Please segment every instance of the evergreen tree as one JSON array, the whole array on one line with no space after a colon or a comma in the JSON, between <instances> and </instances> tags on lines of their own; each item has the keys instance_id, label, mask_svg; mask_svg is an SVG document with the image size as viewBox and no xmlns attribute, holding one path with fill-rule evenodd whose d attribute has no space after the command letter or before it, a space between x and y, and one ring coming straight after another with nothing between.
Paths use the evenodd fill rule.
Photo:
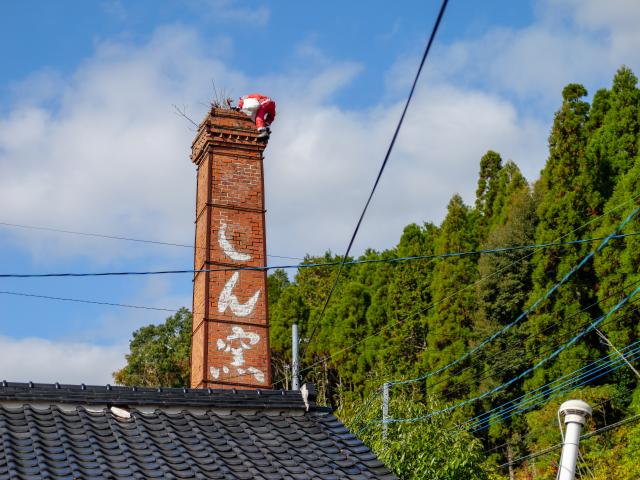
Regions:
<instances>
[{"instance_id":1,"label":"evergreen tree","mask_svg":"<svg viewBox=\"0 0 640 480\"><path fill-rule=\"evenodd\" d=\"M537 243L554 242L561 238L567 240L584 234L585 230L579 228L598 212L602 198L596 190L597 170L588 165L585 153L587 134L585 126L588 118L589 104L581 99L588 93L582 85L570 84L563 89L563 104L556 114L549 140L549 158L536 187L540 200L537 210L538 222L535 239ZM578 325L583 324L599 313L597 309L579 312L594 301L595 282L592 265L588 264L531 315L527 323L530 336L527 341L527 353L531 362L541 359L549 350L550 340L563 338ZM533 289L530 302L537 300L566 274L594 246L584 245L580 246L566 246L543 249L534 256ZM529 387L536 387L551 379L578 368L594 354L592 341L586 339L565 351L553 365L538 369L527 383Z\"/></svg>"},{"instance_id":2,"label":"evergreen tree","mask_svg":"<svg viewBox=\"0 0 640 480\"><path fill-rule=\"evenodd\" d=\"M473 331L473 323L475 292L471 287L477 276L476 259L471 256L454 258L446 258L438 261L433 273L432 286L433 306L428 313L427 350L423 353L428 370L434 370L461 356L468 349ZM476 217L471 209L465 205L460 195L455 195L449 203L446 217L440 229L436 244L436 254L460 251L470 251L476 249L478 244L475 231ZM448 394L463 395L469 391L473 376L472 371L468 370L454 378L449 371L442 375L441 382L436 385L436 390Z\"/></svg>"},{"instance_id":3,"label":"evergreen tree","mask_svg":"<svg viewBox=\"0 0 640 480\"><path fill-rule=\"evenodd\" d=\"M497 184L499 181L499 173L502 169L502 160L499 154L490 150L482 158L480 164L480 170L476 195L476 209L482 218L489 218L493 216L493 212L494 202L499 189Z\"/></svg>"},{"instance_id":4,"label":"evergreen tree","mask_svg":"<svg viewBox=\"0 0 640 480\"><path fill-rule=\"evenodd\" d=\"M290 284L289 278L286 273L283 269L277 269L268 275L267 280L268 302L269 305L276 305L278 302L280 296L283 292Z\"/></svg>"},{"instance_id":5,"label":"evergreen tree","mask_svg":"<svg viewBox=\"0 0 640 480\"><path fill-rule=\"evenodd\" d=\"M610 243L595 260L595 265L598 278L598 299L608 306L612 306L634 290L640 283L640 238L636 236L619 239L614 239ZM630 213L640 206L640 157L636 157L635 164L619 181L612 196L605 207L610 213L603 218L602 225L597 232L598 236L605 236L615 229ZM631 313L619 320L608 322L603 328L615 345L621 348L640 338L640 316L636 313ZM640 231L640 219L637 215L624 229L623 233Z\"/></svg>"},{"instance_id":6,"label":"evergreen tree","mask_svg":"<svg viewBox=\"0 0 640 480\"><path fill-rule=\"evenodd\" d=\"M272 368L275 382L282 386L290 386L292 360L291 355L291 346L292 324L298 322L300 332L308 324L309 308L302 295L300 287L296 284L287 283L283 290L275 297L269 292L270 342ZM272 282L279 281L277 276ZM272 300L277 296L277 301Z\"/></svg>"},{"instance_id":7,"label":"evergreen tree","mask_svg":"<svg viewBox=\"0 0 640 480\"><path fill-rule=\"evenodd\" d=\"M532 264L530 252L517 250L498 254L483 254L479 261L479 274L484 280L478 284L478 305L475 329L484 339L518 317L526 306L526 301L530 293ZM522 344L524 337L519 327L508 331L486 347L479 356L484 360L478 382L480 391L487 391L507 381L528 366L522 357ZM510 200L505 206L507 213L507 219L504 225L498 225L491 231L484 247L491 248L514 245L525 245L533 243L536 223L535 214L536 203L527 186L513 193ZM521 393L519 384L513 386L478 405L485 412L497 405L514 398ZM492 429L488 433L502 443L506 434L501 425L500 430Z\"/></svg>"},{"instance_id":8,"label":"evergreen tree","mask_svg":"<svg viewBox=\"0 0 640 480\"><path fill-rule=\"evenodd\" d=\"M614 78L612 88L609 93L594 97L593 117L597 120L592 122L592 128L601 122L601 126L591 136L587 150L590 165L597 169L599 180L599 188L603 194L604 198L608 198L621 175L631 168L638 151L639 114L640 90L636 87L637 78L629 68L623 66L619 69ZM606 108L601 107L605 102ZM606 97L606 102L602 97Z\"/></svg>"},{"instance_id":9,"label":"evergreen tree","mask_svg":"<svg viewBox=\"0 0 640 480\"><path fill-rule=\"evenodd\" d=\"M432 293L432 279L435 262L431 260L420 260L396 264L393 273L388 282L388 321L391 325L385 332L384 359L389 362L393 361L396 366L396 378L417 375L426 365L421 362L422 353L427 349L427 315L429 307L433 300ZM435 254L435 244L439 229L432 224L426 224L422 227L412 223L405 228L397 248L398 257L427 256Z\"/></svg>"}]
</instances>

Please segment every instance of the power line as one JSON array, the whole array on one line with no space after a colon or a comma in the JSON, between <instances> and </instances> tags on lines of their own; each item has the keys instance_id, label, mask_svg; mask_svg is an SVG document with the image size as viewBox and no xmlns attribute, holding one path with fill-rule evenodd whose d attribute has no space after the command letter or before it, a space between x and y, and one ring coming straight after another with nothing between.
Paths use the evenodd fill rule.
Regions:
<instances>
[{"instance_id":1,"label":"power line","mask_svg":"<svg viewBox=\"0 0 640 480\"><path fill-rule=\"evenodd\" d=\"M526 317L543 302L547 300L552 294L569 280L571 276L581 269L595 254L600 252L617 233L640 212L640 208L635 208L627 217L613 232L602 241L598 247L588 254L563 277L560 281L555 284L525 310L514 320L487 338L455 360L435 370L411 379L389 382L392 385L402 385L424 380L444 371L460 363L510 329Z\"/></svg>"},{"instance_id":2,"label":"power line","mask_svg":"<svg viewBox=\"0 0 640 480\"><path fill-rule=\"evenodd\" d=\"M634 296L640 292L640 286L618 303L604 315L593 321L588 327L538 362L533 366L522 372L508 381L484 393L472 398L460 402L456 404L414 419L397 419L389 420L392 422L401 421L417 421L429 418L435 415L448 412L463 406L477 401L492 395L502 390L536 370L557 356L600 324L614 314Z\"/></svg>"},{"instance_id":3,"label":"power line","mask_svg":"<svg viewBox=\"0 0 640 480\"><path fill-rule=\"evenodd\" d=\"M506 442L492 447L482 452L482 456L500 449L510 444L524 444L523 440L531 436L535 435L536 432L530 431L525 434L519 435L518 439L513 442ZM625 389L618 391L614 394L592 405L592 407L594 410L598 407L615 399L620 398L633 392L635 388L625 388Z\"/></svg>"},{"instance_id":4,"label":"power line","mask_svg":"<svg viewBox=\"0 0 640 480\"><path fill-rule=\"evenodd\" d=\"M302 359L306 351L312 342L328 305L331 299L339 280L343 268L354 242L369 205L373 197L391 154L401 128L410 103L413 97L420 75L425 64L447 6L449 0L443 0L437 18L433 27L412 85L401 115L398 122L385 156L367 200L361 213L346 250L332 286L326 299L316 322L312 330L307 343L301 354Z\"/></svg>"},{"instance_id":5,"label":"power line","mask_svg":"<svg viewBox=\"0 0 640 480\"><path fill-rule=\"evenodd\" d=\"M615 429L630 423L640 421L640 414L627 418L610 425L602 427L592 432L581 435L580 439L585 440L601 434L613 429ZM526 460L533 459L560 449L562 448L563 444L559 443L548 448L519 457L518 458L500 465L498 468L502 468L519 464Z\"/></svg>"},{"instance_id":6,"label":"power line","mask_svg":"<svg viewBox=\"0 0 640 480\"><path fill-rule=\"evenodd\" d=\"M624 359L612 353L576 370L522 395L474 417L454 428L458 428L473 424L472 431L475 433L488 427L506 420L516 415L524 412L557 396L572 390L625 366ZM514 382L510 381L484 394L423 416L404 419L388 419L385 423L412 423L425 420L440 413L444 413L492 394L497 391L502 390L504 386ZM640 354L640 341L636 341L623 349L628 359L635 360ZM516 380L529 373L554 355L550 355L537 364L533 369L529 369L518 376ZM383 420L372 420L365 425L362 430L381 423ZM491 419L492 415L498 411L500 416L496 419ZM480 422L479 426L473 422ZM510 414L505 416L505 412ZM580 372L584 372L576 376Z\"/></svg>"},{"instance_id":7,"label":"power line","mask_svg":"<svg viewBox=\"0 0 640 480\"><path fill-rule=\"evenodd\" d=\"M563 394L567 393L625 366L624 360L618 355L612 353L585 366L575 370L536 389L520 396L482 414L472 418L460 425L456 425L451 431L463 428L475 433L529 410ZM640 341L636 341L623 349L626 357L634 361L640 358ZM383 422L376 419L367 423L360 431ZM490 417L502 408L511 404L505 411L499 413L497 420ZM483 423L478 426L473 423L482 418ZM488 451L494 450L507 444L503 444ZM604 403L612 398L608 398L599 404ZM576 376L577 372L583 372ZM504 413L510 414L504 417ZM518 402L523 399L524 403Z\"/></svg>"},{"instance_id":8,"label":"power line","mask_svg":"<svg viewBox=\"0 0 640 480\"><path fill-rule=\"evenodd\" d=\"M266 271L280 269L284 270L292 269L318 268L339 266L386 263L398 263L410 261L430 260L487 254L498 254L515 251L544 249L559 246L567 246L583 244L604 240L609 237L594 237L571 241L501 247L473 251L449 252L441 254L375 259L354 260L347 262L334 262L304 263L292 265L250 266L243 266L208 269L181 269L169 270L135 271L87 272L70 272L35 274L0 274L0 278L44 278L122 276L140 276L174 274L184 274L239 271ZM610 239L618 239L640 235L639 231L625 234L617 234L610 237Z\"/></svg>"},{"instance_id":9,"label":"power line","mask_svg":"<svg viewBox=\"0 0 640 480\"><path fill-rule=\"evenodd\" d=\"M198 247L193 245L178 243L136 238L126 236L103 234L73 230L68 230L50 227L21 224L6 222L0 222L0 226L50 232L74 235L88 237L124 241L165 246L179 247L193 249L205 249L208 247ZM267 254L268 257L301 260L305 260L302 258Z\"/></svg>"},{"instance_id":10,"label":"power line","mask_svg":"<svg viewBox=\"0 0 640 480\"><path fill-rule=\"evenodd\" d=\"M504 373L504 369L498 370L499 367L509 366L513 368L512 360L508 359L503 362L497 364L487 374L480 377L473 377L476 382L495 377L498 373ZM591 322L586 322L577 328L567 332L558 340L550 344L550 348L540 351L539 354L543 354L550 352L572 334L579 331L583 328L588 326ZM545 338L544 333L557 326L551 325L538 334L527 335L526 339L537 338ZM566 321L586 311L591 308L600 304L602 302L595 302L595 303L563 319ZM524 338L516 342L505 345L504 348L510 350L524 343ZM607 321L600 324L602 326L612 321L618 321L627 316L629 314L625 314L620 316L610 318ZM447 398L452 397L461 391L461 387L441 396ZM454 374L458 375L464 371L480 364L480 362L475 362ZM534 359L521 357L517 368ZM431 388L449 379L451 377L446 377L435 383L430 385ZM497 352L489 358L494 358L503 352ZM629 302L630 305L635 305L635 302ZM629 313L636 313L636 309ZM634 284L640 283L638 279Z\"/></svg>"},{"instance_id":11,"label":"power line","mask_svg":"<svg viewBox=\"0 0 640 480\"><path fill-rule=\"evenodd\" d=\"M71 302L109 306L146 310L169 312L177 312L180 310L167 308L144 306L100 301L83 299L52 296L28 293L24 292L8 291L0 290L0 294L6 295L35 298L51 300Z\"/></svg>"},{"instance_id":12,"label":"power line","mask_svg":"<svg viewBox=\"0 0 640 480\"><path fill-rule=\"evenodd\" d=\"M628 283L617 290L610 293L602 299L596 301L563 318L565 322L589 310L594 307L600 306L606 301L614 297L624 293L630 288L640 283L640 279ZM559 325L552 323L540 332L535 334L529 334L524 338L513 341L506 344L504 348L513 349L523 345L527 339L538 338L546 338L546 334ZM479 360L470 364L449 376L457 375L469 369L479 365L481 362ZM577 332L591 322L585 322L580 326L565 333L565 336ZM482 362L490 360L502 354L502 351L498 351L487 358L483 359ZM430 385L433 387L445 381L448 377ZM600 324L603 325L609 321ZM482 380L483 378L477 379ZM628 303L633 304L633 302Z\"/></svg>"},{"instance_id":13,"label":"power line","mask_svg":"<svg viewBox=\"0 0 640 480\"><path fill-rule=\"evenodd\" d=\"M64 297L23 292L0 290L0 294L14 296L59 301L71 302L109 306L134 309L158 311L174 313L178 312L181 309L176 309L129 304L110 302L95 300ZM597 302L588 307L589 308L599 303ZM278 381L273 384L276 385L282 381ZM202 313L196 312L193 315L201 314ZM439 336L449 336L443 334Z\"/></svg>"},{"instance_id":14,"label":"power line","mask_svg":"<svg viewBox=\"0 0 640 480\"><path fill-rule=\"evenodd\" d=\"M422 416L410 418L392 419L387 420L388 423L413 422L425 420L439 414L443 414L461 407L475 402L499 392L536 370L557 356L599 325L603 321L607 319L613 315L634 296L640 292L639 286L635 290L619 302L605 314L593 321L588 327L538 362L533 366L522 372L508 381L486 392L466 400L462 401L450 406L434 411Z\"/></svg>"},{"instance_id":15,"label":"power line","mask_svg":"<svg viewBox=\"0 0 640 480\"><path fill-rule=\"evenodd\" d=\"M583 385L625 366L624 357L611 353L599 359L566 375L500 405L466 421L463 425L469 425L474 433L506 420L516 415L524 412L559 395L576 389ZM624 348L624 356L635 361L640 353L639 340ZM498 414L497 418L491 418L494 414ZM578 375L573 374L583 372Z\"/></svg>"},{"instance_id":16,"label":"power line","mask_svg":"<svg viewBox=\"0 0 640 480\"><path fill-rule=\"evenodd\" d=\"M490 274L485 276L470 284L460 288L442 299L433 302L416 312L404 316L382 327L377 331L364 337L364 338L330 354L324 356L307 367L300 370L300 374L304 373L329 360L335 357L351 350L357 346L372 338L380 335L387 330L395 326L399 323L417 316L423 314L438 304L444 302L469 289L475 287L484 281L496 276L512 266L532 256L533 252L525 255ZM566 233L557 238L557 242L578 231L583 229L595 222L628 205L640 197L639 193L626 200L597 216L590 219L583 224Z\"/></svg>"}]
</instances>

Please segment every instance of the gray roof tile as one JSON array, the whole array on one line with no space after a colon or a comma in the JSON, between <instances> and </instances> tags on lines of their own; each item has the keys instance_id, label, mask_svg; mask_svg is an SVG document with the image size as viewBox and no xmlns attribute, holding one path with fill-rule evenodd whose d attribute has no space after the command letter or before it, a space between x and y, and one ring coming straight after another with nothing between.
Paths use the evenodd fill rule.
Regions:
<instances>
[{"instance_id":1,"label":"gray roof tile","mask_svg":"<svg viewBox=\"0 0 640 480\"><path fill-rule=\"evenodd\" d=\"M0 386L0 479L30 479L167 478L297 480L318 479L390 479L395 478L383 464L325 408L314 406L306 413L300 392L162 389L38 385L3 382ZM117 417L110 410L111 405L130 411L130 418Z\"/></svg>"}]
</instances>

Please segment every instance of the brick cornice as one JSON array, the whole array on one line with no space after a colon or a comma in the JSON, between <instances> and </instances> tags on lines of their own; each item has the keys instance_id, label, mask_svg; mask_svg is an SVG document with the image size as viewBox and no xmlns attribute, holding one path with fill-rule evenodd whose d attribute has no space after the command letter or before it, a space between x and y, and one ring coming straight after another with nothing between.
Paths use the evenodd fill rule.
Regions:
<instances>
[{"instance_id":1,"label":"brick cornice","mask_svg":"<svg viewBox=\"0 0 640 480\"><path fill-rule=\"evenodd\" d=\"M192 150L191 161L197 165L201 164L204 154L215 148L217 153L256 159L256 152L262 153L266 145L265 139L258 139L258 134L253 120L243 113L232 110L215 108L211 110L205 119L201 123L197 134L192 144Z\"/></svg>"}]
</instances>

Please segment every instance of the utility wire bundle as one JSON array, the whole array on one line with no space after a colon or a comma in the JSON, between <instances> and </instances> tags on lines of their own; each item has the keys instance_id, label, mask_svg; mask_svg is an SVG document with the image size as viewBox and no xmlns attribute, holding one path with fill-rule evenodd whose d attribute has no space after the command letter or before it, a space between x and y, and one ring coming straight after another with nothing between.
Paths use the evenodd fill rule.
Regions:
<instances>
[{"instance_id":1,"label":"utility wire bundle","mask_svg":"<svg viewBox=\"0 0 640 480\"><path fill-rule=\"evenodd\" d=\"M640 287L636 287L631 293L626 296L605 314L596 319L573 337L532 366L506 382L484 393L438 410L433 411L426 415L410 418L384 418L379 421L369 422L363 429L375 423L408 423L422 421L437 415L443 414L493 395L505 389L534 371L556 357L613 315L636 295L640 292ZM636 208L625 218L621 224L600 243L598 247L584 257L558 282L554 285L512 322L507 325L455 360L440 368L417 377L406 380L387 382L385 388L394 385L404 385L425 380L437 374L447 370L459 364L467 358L478 351L514 326L523 319L565 283L592 258L598 253L640 212L640 208ZM488 413L490 419L492 414ZM481 429L482 425L476 427Z\"/></svg>"},{"instance_id":2,"label":"utility wire bundle","mask_svg":"<svg viewBox=\"0 0 640 480\"><path fill-rule=\"evenodd\" d=\"M460 427L471 431L475 433L505 421L510 418L539 406L554 398L592 382L625 366L625 359L632 363L640 358L640 341L636 341L620 350L620 354L616 353L611 353L587 365L575 370L564 376L543 385L534 390L502 404L488 411L467 420Z\"/></svg>"},{"instance_id":3,"label":"utility wire bundle","mask_svg":"<svg viewBox=\"0 0 640 480\"><path fill-rule=\"evenodd\" d=\"M433 411L428 414L417 417L409 418L391 418L379 421L386 423L411 423L426 420L434 416L443 414L473 403L495 394L505 389L509 386L533 372L557 356L599 325L601 323L613 315L632 298L640 292L639 286L635 290L619 302L605 314L594 320L591 324L558 348L531 367L522 372L508 381L488 391L481 394L454 404L444 408Z\"/></svg>"}]
</instances>

